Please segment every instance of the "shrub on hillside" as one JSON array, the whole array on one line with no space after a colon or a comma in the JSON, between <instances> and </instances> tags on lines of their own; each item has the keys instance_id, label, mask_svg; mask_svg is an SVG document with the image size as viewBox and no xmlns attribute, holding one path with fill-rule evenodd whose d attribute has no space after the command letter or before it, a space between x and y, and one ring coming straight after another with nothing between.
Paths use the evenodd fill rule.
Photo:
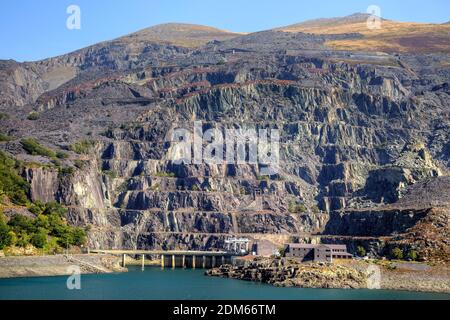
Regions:
<instances>
[{"instance_id":1,"label":"shrub on hillside","mask_svg":"<svg viewBox=\"0 0 450 320\"><path fill-rule=\"evenodd\" d=\"M397 248L392 249L391 253L391 257L394 259L398 260L402 260L403 258L403 252L400 248L396 247Z\"/></svg>"},{"instance_id":2,"label":"shrub on hillside","mask_svg":"<svg viewBox=\"0 0 450 320\"><path fill-rule=\"evenodd\" d=\"M365 257L366 255L366 251L364 247L360 246L358 246L357 249L357 255L360 257Z\"/></svg>"},{"instance_id":3,"label":"shrub on hillside","mask_svg":"<svg viewBox=\"0 0 450 320\"><path fill-rule=\"evenodd\" d=\"M419 259L419 255L417 251L416 250L412 250L410 251L409 251L408 255L408 259L412 260L413 261L417 261Z\"/></svg>"},{"instance_id":4,"label":"shrub on hillside","mask_svg":"<svg viewBox=\"0 0 450 320\"><path fill-rule=\"evenodd\" d=\"M13 140L13 138L5 134L1 133L0 134L0 142L7 142Z\"/></svg>"},{"instance_id":5,"label":"shrub on hillside","mask_svg":"<svg viewBox=\"0 0 450 320\"><path fill-rule=\"evenodd\" d=\"M303 213L307 212L307 209L305 205L301 203L297 203L294 201L293 201L289 203L288 210L289 212L294 214L297 213Z\"/></svg>"},{"instance_id":6,"label":"shrub on hillside","mask_svg":"<svg viewBox=\"0 0 450 320\"><path fill-rule=\"evenodd\" d=\"M20 205L24 205L28 202L27 193L29 189L29 184L19 175L20 163L17 161L11 158L2 152L0 152L0 195L4 195L10 199L14 203Z\"/></svg>"},{"instance_id":7,"label":"shrub on hillside","mask_svg":"<svg viewBox=\"0 0 450 320\"><path fill-rule=\"evenodd\" d=\"M52 158L56 158L56 153L52 150L42 146L36 140L32 138L26 138L21 140L21 141L22 146L26 152L32 155L38 155L47 157Z\"/></svg>"},{"instance_id":8,"label":"shrub on hillside","mask_svg":"<svg viewBox=\"0 0 450 320\"><path fill-rule=\"evenodd\" d=\"M70 147L70 149L74 152L78 154L89 154L91 148L95 146L95 141L91 140L84 139L77 142Z\"/></svg>"},{"instance_id":9,"label":"shrub on hillside","mask_svg":"<svg viewBox=\"0 0 450 320\"><path fill-rule=\"evenodd\" d=\"M0 250L2 250L6 247L11 245L12 243L12 235L11 235L9 226L7 224L3 215L4 214L0 212Z\"/></svg>"},{"instance_id":10,"label":"shrub on hillside","mask_svg":"<svg viewBox=\"0 0 450 320\"><path fill-rule=\"evenodd\" d=\"M38 228L38 229L31 237L30 242L34 247L39 248L43 248L47 245L48 239L47 230L43 228Z\"/></svg>"},{"instance_id":11,"label":"shrub on hillside","mask_svg":"<svg viewBox=\"0 0 450 320\"><path fill-rule=\"evenodd\" d=\"M44 204L39 202L29 206L29 210L37 216L33 219L20 215L13 216L7 224L0 222L0 230L5 231L5 234L11 234L11 230L15 236L16 235L15 239L8 238L1 243L5 246L11 245L14 241L17 246L24 247L31 244L37 248L41 248L50 252L57 252L59 247L66 247L71 245L80 246L86 243L87 239L86 231L81 228L69 226L63 217L67 215L67 209L55 202Z\"/></svg>"},{"instance_id":12,"label":"shrub on hillside","mask_svg":"<svg viewBox=\"0 0 450 320\"><path fill-rule=\"evenodd\" d=\"M39 119L40 117L39 113L37 112L33 112L35 111L31 112L30 112L27 117L28 120L34 121Z\"/></svg>"},{"instance_id":13,"label":"shrub on hillside","mask_svg":"<svg viewBox=\"0 0 450 320\"><path fill-rule=\"evenodd\" d=\"M68 158L69 157L67 153L61 151L57 151L56 153L56 157L59 159L62 159L63 160Z\"/></svg>"}]
</instances>

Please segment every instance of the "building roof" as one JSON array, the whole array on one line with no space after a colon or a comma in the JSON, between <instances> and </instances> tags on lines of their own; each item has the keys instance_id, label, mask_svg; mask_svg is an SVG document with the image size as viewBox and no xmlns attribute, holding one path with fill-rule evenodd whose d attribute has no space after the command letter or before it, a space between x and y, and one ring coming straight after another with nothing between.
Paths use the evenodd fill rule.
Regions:
<instances>
[{"instance_id":1,"label":"building roof","mask_svg":"<svg viewBox=\"0 0 450 320\"><path fill-rule=\"evenodd\" d=\"M312 249L321 247L325 247L334 250L347 250L347 246L346 245L326 244L305 244L293 243L289 243L291 244L286 244L291 248L299 248Z\"/></svg>"},{"instance_id":2,"label":"building roof","mask_svg":"<svg viewBox=\"0 0 450 320\"><path fill-rule=\"evenodd\" d=\"M328 247L332 249L342 249L347 250L347 246L346 245L332 244L324 244Z\"/></svg>"},{"instance_id":3,"label":"building roof","mask_svg":"<svg viewBox=\"0 0 450 320\"><path fill-rule=\"evenodd\" d=\"M286 244L291 248L306 248L310 249L318 247L320 245L312 244L303 244L293 243L289 243L291 244Z\"/></svg>"}]
</instances>

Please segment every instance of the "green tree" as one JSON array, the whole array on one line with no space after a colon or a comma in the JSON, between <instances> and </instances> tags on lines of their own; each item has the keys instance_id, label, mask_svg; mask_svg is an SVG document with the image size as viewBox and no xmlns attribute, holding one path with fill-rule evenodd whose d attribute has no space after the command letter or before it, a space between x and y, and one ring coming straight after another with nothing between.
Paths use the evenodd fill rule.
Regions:
<instances>
[{"instance_id":1,"label":"green tree","mask_svg":"<svg viewBox=\"0 0 450 320\"><path fill-rule=\"evenodd\" d=\"M52 202L44 204L41 202L37 202L28 206L29 210L37 216L33 219L22 215L16 215L11 218L7 224L5 218L1 218L0 231L2 246L9 246L15 243L20 247L24 247L30 244L47 252L61 252L61 247L65 248L71 245L80 246L86 243L87 239L86 230L81 228L69 226L64 218L67 214L67 208L56 202Z\"/></svg>"},{"instance_id":2,"label":"green tree","mask_svg":"<svg viewBox=\"0 0 450 320\"><path fill-rule=\"evenodd\" d=\"M30 242L30 235L23 231L18 231L20 232L16 232L17 236L17 241L16 245L20 247L26 247Z\"/></svg>"},{"instance_id":3,"label":"green tree","mask_svg":"<svg viewBox=\"0 0 450 320\"><path fill-rule=\"evenodd\" d=\"M82 229L77 227L72 229L72 245L79 246L84 245L87 241L87 236L85 230Z\"/></svg>"},{"instance_id":4,"label":"green tree","mask_svg":"<svg viewBox=\"0 0 450 320\"><path fill-rule=\"evenodd\" d=\"M57 237L61 237L66 231L66 226L64 222L61 217L57 213L53 213L48 215L49 228L50 234Z\"/></svg>"},{"instance_id":5,"label":"green tree","mask_svg":"<svg viewBox=\"0 0 450 320\"><path fill-rule=\"evenodd\" d=\"M36 233L35 233L31 236L30 243L37 248L45 248L43 247L47 245L47 236L48 238L47 230L46 230L43 228L39 228Z\"/></svg>"},{"instance_id":6,"label":"green tree","mask_svg":"<svg viewBox=\"0 0 450 320\"><path fill-rule=\"evenodd\" d=\"M45 252L52 254L53 253L61 253L62 251L59 245L58 244L58 239L55 237L49 237L47 243L43 248Z\"/></svg>"},{"instance_id":7,"label":"green tree","mask_svg":"<svg viewBox=\"0 0 450 320\"><path fill-rule=\"evenodd\" d=\"M417 261L419 258L418 252L414 250L410 250L408 254L408 258L412 260L413 261Z\"/></svg>"},{"instance_id":8,"label":"green tree","mask_svg":"<svg viewBox=\"0 0 450 320\"><path fill-rule=\"evenodd\" d=\"M43 214L44 210L45 210L46 206L45 204L39 201L36 201L28 206L28 210L35 215L39 215Z\"/></svg>"},{"instance_id":9,"label":"green tree","mask_svg":"<svg viewBox=\"0 0 450 320\"><path fill-rule=\"evenodd\" d=\"M53 214L55 214L63 218L67 216L67 212L68 212L67 208L66 208L60 204L54 201L52 202L47 203L44 212L44 214L48 215Z\"/></svg>"},{"instance_id":10,"label":"green tree","mask_svg":"<svg viewBox=\"0 0 450 320\"><path fill-rule=\"evenodd\" d=\"M391 257L394 259L398 260L402 260L403 258L403 253L401 249L397 247L393 249L392 249L391 253Z\"/></svg>"},{"instance_id":11,"label":"green tree","mask_svg":"<svg viewBox=\"0 0 450 320\"><path fill-rule=\"evenodd\" d=\"M357 249L357 255L360 257L365 257L366 255L366 251L364 247L360 246L358 246Z\"/></svg>"},{"instance_id":12,"label":"green tree","mask_svg":"<svg viewBox=\"0 0 450 320\"><path fill-rule=\"evenodd\" d=\"M12 245L13 240L11 235L10 232L10 227L8 226L2 213L0 213L0 250L1 250L8 246Z\"/></svg>"},{"instance_id":13,"label":"green tree","mask_svg":"<svg viewBox=\"0 0 450 320\"><path fill-rule=\"evenodd\" d=\"M34 232L35 228L33 224L33 220L27 217L22 215L17 214L12 217L8 223L9 226L17 233L21 232L22 231L30 234Z\"/></svg>"},{"instance_id":14,"label":"green tree","mask_svg":"<svg viewBox=\"0 0 450 320\"><path fill-rule=\"evenodd\" d=\"M29 189L29 185L19 174L20 163L8 156L4 153L0 151L0 187L1 193L5 195L14 203L20 205L24 205L28 203L27 193Z\"/></svg>"},{"instance_id":15,"label":"green tree","mask_svg":"<svg viewBox=\"0 0 450 320\"><path fill-rule=\"evenodd\" d=\"M30 212L31 212L37 216L42 214L44 215L48 215L55 214L61 217L65 217L67 214L68 210L63 206L55 201L49 202L45 204L39 201L37 201L32 204L29 207Z\"/></svg>"},{"instance_id":16,"label":"green tree","mask_svg":"<svg viewBox=\"0 0 450 320\"><path fill-rule=\"evenodd\" d=\"M58 231L58 242L57 240L59 246L66 248L74 243L74 235L71 229L67 226L61 226Z\"/></svg>"},{"instance_id":17,"label":"green tree","mask_svg":"<svg viewBox=\"0 0 450 320\"><path fill-rule=\"evenodd\" d=\"M35 228L42 228L48 230L50 230L50 225L48 216L41 214L37 216L33 222Z\"/></svg>"},{"instance_id":18,"label":"green tree","mask_svg":"<svg viewBox=\"0 0 450 320\"><path fill-rule=\"evenodd\" d=\"M15 246L17 242L18 239L17 236L14 231L10 230L8 234L9 234L11 240L10 245L11 246Z\"/></svg>"}]
</instances>

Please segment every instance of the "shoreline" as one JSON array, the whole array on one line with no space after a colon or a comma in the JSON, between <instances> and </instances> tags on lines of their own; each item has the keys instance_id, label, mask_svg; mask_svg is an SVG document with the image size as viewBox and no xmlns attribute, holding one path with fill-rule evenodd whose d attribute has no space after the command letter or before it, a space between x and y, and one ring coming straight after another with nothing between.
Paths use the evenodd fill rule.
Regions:
<instances>
[{"instance_id":1,"label":"shoreline","mask_svg":"<svg viewBox=\"0 0 450 320\"><path fill-rule=\"evenodd\" d=\"M373 289L431 293L443 293L450 294L450 279L448 275L450 269L448 265L431 266L424 263L396 262L382 265L360 261L340 261L332 265L314 264L292 264L275 268L278 272L275 277L270 267L257 264L263 262L270 263L273 259L264 259L250 262L245 266L234 266L227 265L205 271L205 275L225 278L236 279L243 281L257 281L281 287L290 287L336 289ZM68 276L73 273L68 268L75 265L79 267L82 274L95 274L125 272L129 270L120 266L120 260L117 256L98 254L74 254L76 255L32 256L14 256L0 257L0 279L63 276ZM377 266L381 272L381 279L377 288L371 288L367 286L367 279L364 275L367 271L369 266ZM304 270L301 276L288 276L293 268ZM140 262L129 258L126 265L133 266L141 266ZM158 261L147 260L146 267L158 267ZM275 278L280 276L280 269L285 278Z\"/></svg>"},{"instance_id":2,"label":"shoreline","mask_svg":"<svg viewBox=\"0 0 450 320\"><path fill-rule=\"evenodd\" d=\"M75 266L79 267L81 274L94 274L120 272L126 271L126 269L121 267L118 258L110 255L99 255L76 254L72 255L55 255L33 256L12 256L0 257L0 279L17 278L43 277L60 276L68 276L73 274L73 270L71 267Z\"/></svg>"},{"instance_id":3,"label":"shoreline","mask_svg":"<svg viewBox=\"0 0 450 320\"><path fill-rule=\"evenodd\" d=\"M279 287L289 287L327 289L343 289L356 290L361 289L386 290L431 293L439 293L450 294L450 269L448 265L432 266L424 263L392 262L382 264L378 262L370 263L355 260L347 261L343 260L332 264L320 263L301 263L291 260L262 259L253 261L244 266L223 266L206 271L205 275L209 276L254 282L260 282Z\"/></svg>"}]
</instances>

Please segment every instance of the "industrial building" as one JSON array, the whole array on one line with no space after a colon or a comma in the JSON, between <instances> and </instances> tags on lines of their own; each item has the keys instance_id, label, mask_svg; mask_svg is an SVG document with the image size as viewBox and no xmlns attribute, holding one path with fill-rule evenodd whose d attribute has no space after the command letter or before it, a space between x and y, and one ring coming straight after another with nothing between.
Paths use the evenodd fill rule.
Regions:
<instances>
[{"instance_id":1,"label":"industrial building","mask_svg":"<svg viewBox=\"0 0 450 320\"><path fill-rule=\"evenodd\" d=\"M296 258L303 262L311 261L316 262L331 262L335 259L351 259L353 258L352 254L348 253L346 245L319 244L287 244L284 251L285 257Z\"/></svg>"}]
</instances>

